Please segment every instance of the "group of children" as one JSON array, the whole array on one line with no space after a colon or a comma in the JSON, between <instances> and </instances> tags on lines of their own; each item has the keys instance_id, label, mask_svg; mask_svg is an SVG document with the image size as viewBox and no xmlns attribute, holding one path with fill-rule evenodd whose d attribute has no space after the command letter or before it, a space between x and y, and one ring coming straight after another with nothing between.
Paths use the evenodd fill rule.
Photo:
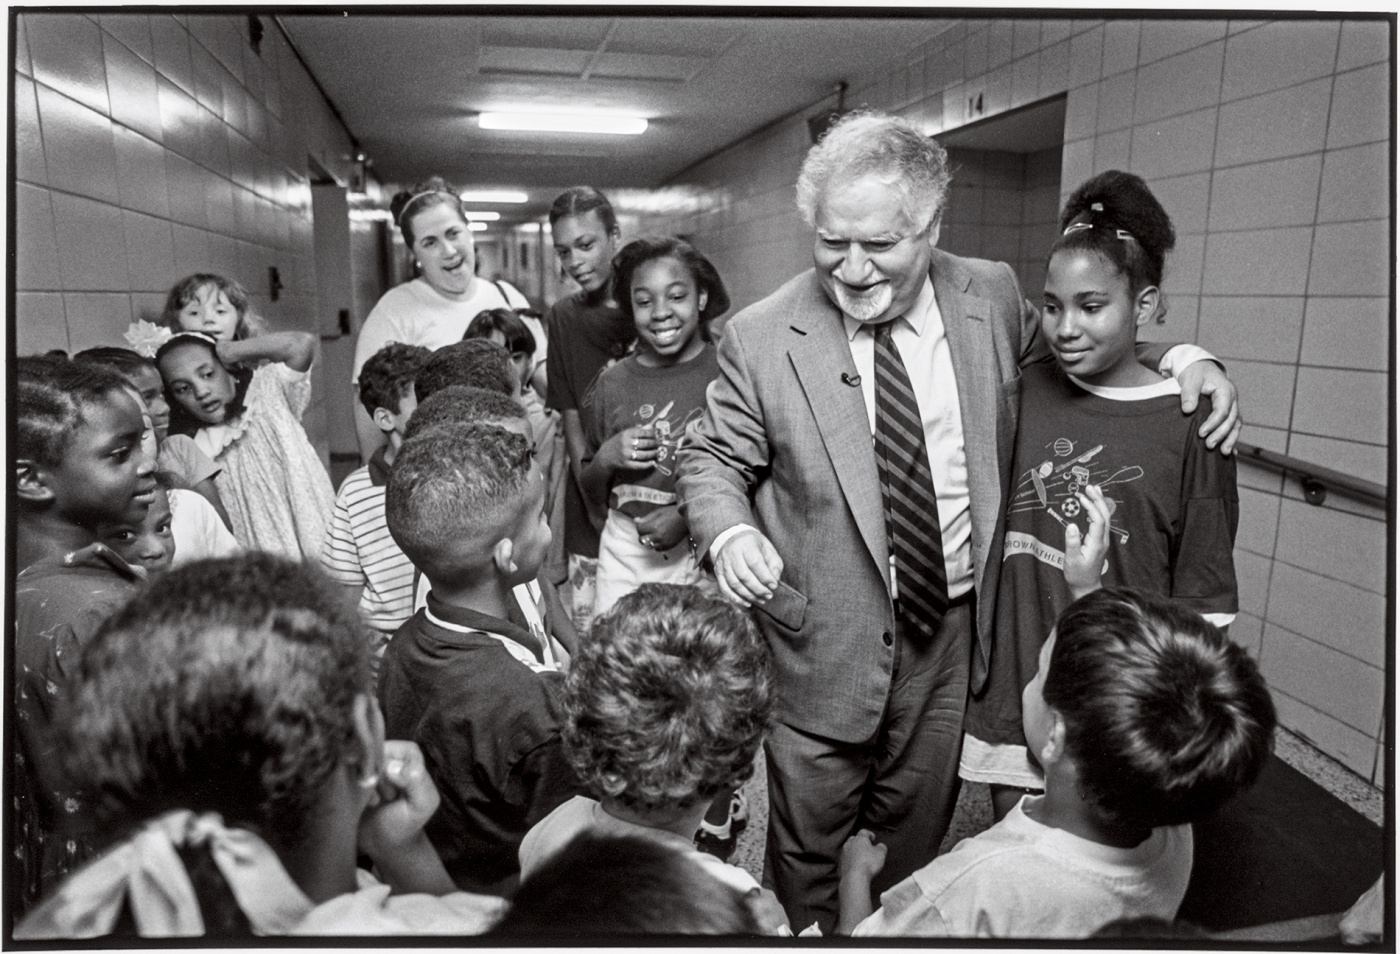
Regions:
<instances>
[{"instance_id":1,"label":"group of children","mask_svg":"<svg viewBox=\"0 0 1400 954\"><path fill-rule=\"evenodd\" d=\"M640 239L621 248L613 210L595 189L563 194L551 214L557 252L581 291L550 309L546 402L535 393L534 334L512 309L483 310L462 341L436 349L389 342L359 372L359 400L386 441L335 495L300 426L314 344L309 335L261 332L235 283L198 275L171 291L171 334L149 361L131 352L20 359L16 368L18 774L23 877L18 938L119 934L442 933L566 938L613 933L794 933L772 894L726 859L744 815L742 796L774 707L764 638L747 612L720 599L677 509L674 459L718 372L709 326L730 304L715 267L682 239ZM1050 262L1042 328L1058 361L1027 370L1009 525L990 689L969 708L964 776L998 784L998 822L874 899L883 850L868 831L853 833L843 852L839 933L1084 938L1119 920L1175 918L1191 870L1191 823L1251 783L1269 754L1275 713L1256 664L1219 628L1235 609L1230 551L1238 508L1230 465L1204 449L1133 353L1136 326L1159 316L1171 223L1140 179L1110 172L1071 197ZM553 579L551 515L563 495L568 580Z\"/></svg>"}]
</instances>

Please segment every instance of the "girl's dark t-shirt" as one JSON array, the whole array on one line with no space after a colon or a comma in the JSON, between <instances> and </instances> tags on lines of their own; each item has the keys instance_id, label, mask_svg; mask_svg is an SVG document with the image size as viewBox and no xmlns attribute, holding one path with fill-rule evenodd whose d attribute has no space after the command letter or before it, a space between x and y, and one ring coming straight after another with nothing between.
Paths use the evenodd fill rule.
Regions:
<instances>
[{"instance_id":1,"label":"girl's dark t-shirt","mask_svg":"<svg viewBox=\"0 0 1400 954\"><path fill-rule=\"evenodd\" d=\"M708 387L720 373L715 347L707 343L701 352L689 361L672 366L652 367L640 363L633 355L599 373L584 399L582 422L589 447L595 453L609 437L635 425L651 425L660 441L660 453L654 469L621 472L613 483L608 506L635 518L675 502L676 452L685 436L704 413Z\"/></svg>"},{"instance_id":2,"label":"girl's dark t-shirt","mask_svg":"<svg viewBox=\"0 0 1400 954\"><path fill-rule=\"evenodd\" d=\"M1075 494L1091 483L1102 489L1111 511L1109 549L1102 579L1105 586L1124 586L1161 597L1201 614L1234 614L1238 607L1232 547L1240 513L1234 460L1208 448L1196 434L1212 410L1209 399L1202 400L1193 416L1182 415L1176 392L1117 400L1077 385L1053 363L1040 363L1024 370L1012 485L1008 500L1000 580L996 601L996 638L986 690L970 700L964 728L975 737L992 744L1023 745L1021 694L1038 669L1040 650L1061 612L1073 601L1063 574L1065 525L1073 522L1085 533L1089 524Z\"/></svg>"},{"instance_id":3,"label":"girl's dark t-shirt","mask_svg":"<svg viewBox=\"0 0 1400 954\"><path fill-rule=\"evenodd\" d=\"M547 361L548 383L546 401L548 407L558 411L581 410L584 397L599 372L628 353L636 338L634 323L620 309L609 305L588 303L580 292L555 302L546 314L545 321L549 346ZM566 477L564 547L569 554L593 558L598 556L598 532L589 520L583 495L570 471Z\"/></svg>"}]
</instances>

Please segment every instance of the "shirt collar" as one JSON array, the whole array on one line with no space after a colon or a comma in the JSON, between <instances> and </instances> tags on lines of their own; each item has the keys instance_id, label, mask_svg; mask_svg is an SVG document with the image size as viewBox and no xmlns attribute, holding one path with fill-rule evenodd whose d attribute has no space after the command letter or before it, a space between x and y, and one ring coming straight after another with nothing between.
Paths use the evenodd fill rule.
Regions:
<instances>
[{"instance_id":1,"label":"shirt collar","mask_svg":"<svg viewBox=\"0 0 1400 954\"><path fill-rule=\"evenodd\" d=\"M387 446L381 446L374 451L368 463L368 475L373 487L386 487L390 472L390 466L385 459Z\"/></svg>"},{"instance_id":2,"label":"shirt collar","mask_svg":"<svg viewBox=\"0 0 1400 954\"><path fill-rule=\"evenodd\" d=\"M901 316L917 337L922 334L928 323L928 316L935 303L935 296L931 279L927 275L915 302L905 314ZM853 341L863 327L867 327L866 323L859 322L843 313L842 316L848 341Z\"/></svg>"},{"instance_id":3,"label":"shirt collar","mask_svg":"<svg viewBox=\"0 0 1400 954\"><path fill-rule=\"evenodd\" d=\"M41 571L56 569L69 570L92 570L104 573L110 572L127 582L142 582L147 578L144 568L128 563L106 544L95 542L63 555L42 560L22 570L17 576L28 574L35 576L41 575Z\"/></svg>"},{"instance_id":4,"label":"shirt collar","mask_svg":"<svg viewBox=\"0 0 1400 954\"><path fill-rule=\"evenodd\" d=\"M523 646L538 660L540 656L539 641L529 629L513 619L505 620L467 608L448 604L438 599L430 590L426 597L429 622L437 621L444 627L454 631L468 630L505 637ZM517 614L519 610L512 606Z\"/></svg>"}]
</instances>

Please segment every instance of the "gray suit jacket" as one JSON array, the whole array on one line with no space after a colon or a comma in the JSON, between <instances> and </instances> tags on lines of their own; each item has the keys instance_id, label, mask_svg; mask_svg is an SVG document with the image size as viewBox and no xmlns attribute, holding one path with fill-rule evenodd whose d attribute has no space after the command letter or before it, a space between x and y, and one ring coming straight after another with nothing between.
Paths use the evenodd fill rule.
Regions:
<instances>
[{"instance_id":1,"label":"gray suit jacket","mask_svg":"<svg viewBox=\"0 0 1400 954\"><path fill-rule=\"evenodd\" d=\"M720 532L741 522L755 525L768 536L785 562L780 590L759 613L772 650L777 674L780 720L802 730L850 743L869 740L878 728L890 687L894 650L881 637L894 629L887 541L871 434L861 389L844 384L841 373L856 374L840 314L809 270L732 318L718 346L721 377L712 385L707 411L679 459L679 501L694 540L704 553ZM1007 264L959 258L934 249L930 270L950 349L962 414L970 489L974 583L979 599L972 682L978 688L986 676L1002 543L1003 512L1015 433L1021 364L1047 356L1034 309L1025 301L1013 272Z\"/></svg>"}]
</instances>

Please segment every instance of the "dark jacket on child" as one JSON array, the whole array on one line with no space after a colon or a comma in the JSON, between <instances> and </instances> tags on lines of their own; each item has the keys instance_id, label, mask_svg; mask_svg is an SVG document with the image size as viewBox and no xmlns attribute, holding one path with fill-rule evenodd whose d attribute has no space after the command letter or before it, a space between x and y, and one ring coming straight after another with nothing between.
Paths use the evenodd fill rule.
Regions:
<instances>
[{"instance_id":1,"label":"dark jacket on child","mask_svg":"<svg viewBox=\"0 0 1400 954\"><path fill-rule=\"evenodd\" d=\"M565 757L560 735L562 675L545 667L537 638L522 619L503 620L440 602L429 593L426 608L415 613L389 641L381 665L378 691L388 737L417 741L443 801L425 830L459 889L510 896L519 880L518 846L528 830L560 804L583 791Z\"/></svg>"}]
</instances>

